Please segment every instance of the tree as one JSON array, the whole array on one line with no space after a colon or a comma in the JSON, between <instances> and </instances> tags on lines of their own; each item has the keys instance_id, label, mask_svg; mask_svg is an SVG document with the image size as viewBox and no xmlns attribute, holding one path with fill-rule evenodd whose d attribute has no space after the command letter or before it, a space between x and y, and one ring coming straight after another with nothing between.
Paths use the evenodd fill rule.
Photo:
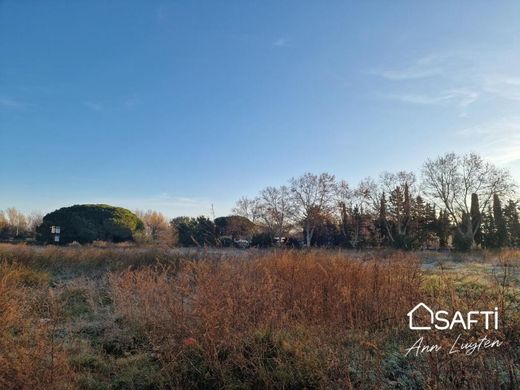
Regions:
<instances>
[{"instance_id":1,"label":"tree","mask_svg":"<svg viewBox=\"0 0 520 390\"><path fill-rule=\"evenodd\" d=\"M4 212L5 211L0 210L0 237L4 237L7 236L9 224Z\"/></svg>"},{"instance_id":2,"label":"tree","mask_svg":"<svg viewBox=\"0 0 520 390\"><path fill-rule=\"evenodd\" d=\"M9 227L15 237L19 237L21 235L26 231L27 227L27 220L24 214L19 211L16 208L12 207L6 210L6 213Z\"/></svg>"},{"instance_id":3,"label":"tree","mask_svg":"<svg viewBox=\"0 0 520 390\"><path fill-rule=\"evenodd\" d=\"M410 226L409 230L413 231L413 235L412 240L408 240L408 245L411 249L412 244L414 247L424 245L428 240L433 232L432 231L431 226L435 221L435 215L431 216L431 209L429 204L425 203L422 197L418 195L413 202L412 209ZM434 218L433 222L429 219Z\"/></svg>"},{"instance_id":4,"label":"tree","mask_svg":"<svg viewBox=\"0 0 520 390\"><path fill-rule=\"evenodd\" d=\"M434 160L428 159L423 166L423 185L426 195L439 206L445 208L455 225L458 234L473 245L480 225L477 221L472 221L470 205L472 194L476 194L479 201L479 212L482 213L489 205L494 194L504 195L510 192L513 186L509 172L504 169L498 169L493 164L486 162L479 156L473 153L458 157L455 153L449 153Z\"/></svg>"},{"instance_id":5,"label":"tree","mask_svg":"<svg viewBox=\"0 0 520 390\"><path fill-rule=\"evenodd\" d=\"M255 230L255 226L250 220L245 217L235 215L215 218L214 222L217 230L217 236L230 236L232 240L243 238L250 238L253 234Z\"/></svg>"},{"instance_id":6,"label":"tree","mask_svg":"<svg viewBox=\"0 0 520 390\"><path fill-rule=\"evenodd\" d=\"M200 216L196 218L188 217L180 217L174 218L170 223L177 233L179 245L187 247L194 246L202 247L203 246L215 246L217 243L217 230L214 222L205 216Z\"/></svg>"},{"instance_id":7,"label":"tree","mask_svg":"<svg viewBox=\"0 0 520 390\"><path fill-rule=\"evenodd\" d=\"M415 239L412 230L412 210L413 206L412 195L414 191L415 180L415 176L412 172L400 171L396 173L384 172L381 175L378 184L369 178L364 180L359 186L358 191L359 196L365 199L367 206L371 209L374 216L379 215L376 224L376 229L383 234L382 239L390 243L395 247L400 248L407 248L412 246ZM382 216L382 203L384 203L384 219ZM386 200L386 194L388 194L388 200Z\"/></svg>"},{"instance_id":8,"label":"tree","mask_svg":"<svg viewBox=\"0 0 520 390\"><path fill-rule=\"evenodd\" d=\"M496 236L496 227L491 206L488 206L487 211L482 213L482 233L483 239L482 237L483 246L487 248L495 248L497 243Z\"/></svg>"},{"instance_id":9,"label":"tree","mask_svg":"<svg viewBox=\"0 0 520 390\"><path fill-rule=\"evenodd\" d=\"M495 224L496 230L495 239L495 243L494 247L499 248L503 248L509 246L509 240L507 226L504 216L502 208L500 199L498 194L493 194L493 216Z\"/></svg>"},{"instance_id":10,"label":"tree","mask_svg":"<svg viewBox=\"0 0 520 390\"><path fill-rule=\"evenodd\" d=\"M293 215L293 205L290 198L291 194L289 188L285 186L279 187L268 187L261 191L259 199L259 219L261 224L266 228L268 233L273 237L283 237L287 235L291 226L291 219Z\"/></svg>"},{"instance_id":11,"label":"tree","mask_svg":"<svg viewBox=\"0 0 520 390\"><path fill-rule=\"evenodd\" d=\"M330 215L322 214L316 217L317 222L314 234L312 240L312 245L323 247L331 247L339 245L341 241L341 233L340 228L332 216Z\"/></svg>"},{"instance_id":12,"label":"tree","mask_svg":"<svg viewBox=\"0 0 520 390\"><path fill-rule=\"evenodd\" d=\"M517 248L520 247L520 221L518 209L518 202L514 201L510 199L507 204L504 208L504 217L507 223L507 229L509 233L510 241L510 245Z\"/></svg>"},{"instance_id":13,"label":"tree","mask_svg":"<svg viewBox=\"0 0 520 390\"><path fill-rule=\"evenodd\" d=\"M196 218L196 223L195 238L200 246L214 246L217 244L218 238L217 230L214 222L210 219L204 216L200 216Z\"/></svg>"},{"instance_id":14,"label":"tree","mask_svg":"<svg viewBox=\"0 0 520 390\"><path fill-rule=\"evenodd\" d=\"M479 205L478 196L476 193L472 193L471 198L471 205L470 214L472 227L472 231L475 231L474 240L476 245L479 246L482 244L482 232L481 227L482 217Z\"/></svg>"},{"instance_id":15,"label":"tree","mask_svg":"<svg viewBox=\"0 0 520 390\"><path fill-rule=\"evenodd\" d=\"M27 217L27 226L30 233L34 236L36 236L36 232L38 227L42 224L43 220L43 216L40 212L36 211L34 211L28 216Z\"/></svg>"},{"instance_id":16,"label":"tree","mask_svg":"<svg viewBox=\"0 0 520 390\"><path fill-rule=\"evenodd\" d=\"M438 220L437 225L436 232L439 238L439 246L442 248L447 248L449 244L449 238L451 230L451 224L447 210L441 210Z\"/></svg>"},{"instance_id":17,"label":"tree","mask_svg":"<svg viewBox=\"0 0 520 390\"><path fill-rule=\"evenodd\" d=\"M386 196L385 192L383 192L380 199L380 203L379 207L378 216L375 227L379 240L379 246L387 244L390 242L390 235L391 235L389 227L387 211L387 203Z\"/></svg>"},{"instance_id":18,"label":"tree","mask_svg":"<svg viewBox=\"0 0 520 390\"><path fill-rule=\"evenodd\" d=\"M127 209L101 204L91 204L87 205L76 205L59 209L44 216L42 224L37 229L38 241L50 243L55 241L51 231L51 226L61 226L60 243L66 244L75 241L82 243L87 243L98 240L117 242L128 241L133 240L135 234L144 231L144 224L136 215Z\"/></svg>"},{"instance_id":19,"label":"tree","mask_svg":"<svg viewBox=\"0 0 520 390\"><path fill-rule=\"evenodd\" d=\"M242 197L237 201L235 206L232 210L233 214L244 217L251 221L252 223L256 223L260 217L260 202L259 198L250 199L246 197Z\"/></svg>"},{"instance_id":20,"label":"tree","mask_svg":"<svg viewBox=\"0 0 520 390\"><path fill-rule=\"evenodd\" d=\"M291 190L292 209L297 220L303 228L304 232L305 246L310 247L314 232L319 221L317 217L323 213L326 214L332 212L335 205L337 190L337 184L334 176L327 173L316 175L307 173L298 178L292 178L290 181L291 185L290 192Z\"/></svg>"},{"instance_id":21,"label":"tree","mask_svg":"<svg viewBox=\"0 0 520 390\"><path fill-rule=\"evenodd\" d=\"M145 233L145 240L168 245L173 245L174 241L174 236L170 226L166 217L161 213L156 211L150 210L143 212L139 210L135 212L138 217L143 221L145 228L144 235Z\"/></svg>"},{"instance_id":22,"label":"tree","mask_svg":"<svg viewBox=\"0 0 520 390\"><path fill-rule=\"evenodd\" d=\"M200 245L196 239L196 228L197 222L194 218L182 216L181 217L177 217L171 220L170 224L173 230L177 232L177 240L180 246L185 247L196 246Z\"/></svg>"}]
</instances>

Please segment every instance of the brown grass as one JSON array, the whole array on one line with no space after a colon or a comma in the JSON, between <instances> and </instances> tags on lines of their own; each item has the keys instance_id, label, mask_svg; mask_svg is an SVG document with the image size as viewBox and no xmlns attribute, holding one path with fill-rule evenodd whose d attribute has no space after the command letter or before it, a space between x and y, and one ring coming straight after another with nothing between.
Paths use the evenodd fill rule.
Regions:
<instances>
[{"instance_id":1,"label":"brown grass","mask_svg":"<svg viewBox=\"0 0 520 390\"><path fill-rule=\"evenodd\" d=\"M203 387L220 387L231 383L255 387L299 387L309 383L318 386L330 385L331 370L337 386L350 386L348 360L343 360L336 350L342 336L347 340L356 334L368 331L375 333L395 330L418 298L421 281L417 259L399 254L376 261L361 261L338 253L308 252L280 252L250 260L234 260L215 262L186 262L180 270L173 270L167 266L157 266L110 275L110 279L117 312L146 334L175 383L179 386L196 381L199 369L203 371ZM377 349L374 343L366 341L367 349ZM367 360L365 369L371 369Z\"/></svg>"},{"instance_id":2,"label":"brown grass","mask_svg":"<svg viewBox=\"0 0 520 390\"><path fill-rule=\"evenodd\" d=\"M63 389L74 388L75 375L70 368L61 342L55 333L57 319L55 313L55 302L52 295L45 286L46 277L20 266L1 263L0 271L0 388L4 389L19 388L44 388Z\"/></svg>"},{"instance_id":3,"label":"brown grass","mask_svg":"<svg viewBox=\"0 0 520 390\"><path fill-rule=\"evenodd\" d=\"M393 252L289 251L172 251L157 248L85 247L59 248L0 245L0 389L50 389L73 388L88 389L285 388L389 388L444 389L517 388L519 384L520 338L519 251L507 251L479 254L477 262L443 255L436 267L422 266L421 257L431 255ZM444 310L460 310L501 308L501 329L489 335L506 341L503 347L474 356L437 354L406 358L403 351L418 338L418 333L408 330L406 313L420 301ZM447 346L458 332L432 332L427 334L429 342ZM465 338L480 337L481 331L464 332Z\"/></svg>"}]
</instances>

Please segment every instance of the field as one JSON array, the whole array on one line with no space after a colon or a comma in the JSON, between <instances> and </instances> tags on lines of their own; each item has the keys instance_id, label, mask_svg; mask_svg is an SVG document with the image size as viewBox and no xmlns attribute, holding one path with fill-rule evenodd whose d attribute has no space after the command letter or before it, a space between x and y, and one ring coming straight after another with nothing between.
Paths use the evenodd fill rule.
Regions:
<instances>
[{"instance_id":1,"label":"field","mask_svg":"<svg viewBox=\"0 0 520 390\"><path fill-rule=\"evenodd\" d=\"M410 389L493 388L514 389L520 387L520 251L485 252L465 255L428 252L406 253L390 251L359 252L318 250L302 251L266 250L180 250L127 247L37 247L0 244L0 388L5 389L214 389L389 388ZM422 333L408 329L407 312L420 301L433 307L459 311L500 309L500 328L485 332L487 337L504 341L501 347L478 351L473 354L440 352L404 355L421 333L429 342L448 348L460 331L434 331ZM476 327L463 333L465 340L475 340L484 335L482 329Z\"/></svg>"}]
</instances>

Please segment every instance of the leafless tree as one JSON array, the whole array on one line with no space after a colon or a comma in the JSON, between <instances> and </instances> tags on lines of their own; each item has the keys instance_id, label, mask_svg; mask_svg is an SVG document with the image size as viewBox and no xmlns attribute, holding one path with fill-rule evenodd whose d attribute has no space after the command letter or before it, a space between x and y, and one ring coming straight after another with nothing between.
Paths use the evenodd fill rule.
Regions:
<instances>
[{"instance_id":1,"label":"leafless tree","mask_svg":"<svg viewBox=\"0 0 520 390\"><path fill-rule=\"evenodd\" d=\"M312 238L318 221L317 215L332 213L336 204L338 186L336 182L335 176L325 173L318 175L307 173L300 177L291 179L291 195L295 217L304 229L305 235L305 245L310 248Z\"/></svg>"},{"instance_id":2,"label":"leafless tree","mask_svg":"<svg viewBox=\"0 0 520 390\"><path fill-rule=\"evenodd\" d=\"M34 235L36 233L36 229L40 226L43 221L43 217L42 213L37 211L33 211L30 215L27 216L27 223L29 231Z\"/></svg>"},{"instance_id":3,"label":"leafless tree","mask_svg":"<svg viewBox=\"0 0 520 390\"><path fill-rule=\"evenodd\" d=\"M472 153L461 156L452 153L448 153L433 160L429 158L425 163L422 170L423 182L423 189L425 193L433 202L447 211L460 233L473 241L480 224L471 221L471 200L472 194L476 194L479 202L480 213L484 212L490 204L494 194L502 196L510 193L514 187L509 171L505 169L500 169L490 163L483 160L479 155Z\"/></svg>"},{"instance_id":4,"label":"leafless tree","mask_svg":"<svg viewBox=\"0 0 520 390\"><path fill-rule=\"evenodd\" d=\"M0 231L6 229L8 226L8 221L3 210L0 210Z\"/></svg>"},{"instance_id":5,"label":"leafless tree","mask_svg":"<svg viewBox=\"0 0 520 390\"><path fill-rule=\"evenodd\" d=\"M9 225L15 234L15 236L19 236L21 232L25 231L27 228L27 220L24 214L19 211L16 208L12 207L6 210L6 213Z\"/></svg>"},{"instance_id":6,"label":"leafless tree","mask_svg":"<svg viewBox=\"0 0 520 390\"><path fill-rule=\"evenodd\" d=\"M287 186L283 186L279 187L268 187L261 191L258 201L258 210L260 222L270 231L273 236L283 237L287 234L291 226L291 220L293 213L291 198L291 192Z\"/></svg>"},{"instance_id":7,"label":"leafless tree","mask_svg":"<svg viewBox=\"0 0 520 390\"><path fill-rule=\"evenodd\" d=\"M234 215L238 215L249 219L252 223L257 223L260 217L260 199L258 198L251 199L246 197L242 197L237 201L235 206L232 211Z\"/></svg>"}]
</instances>

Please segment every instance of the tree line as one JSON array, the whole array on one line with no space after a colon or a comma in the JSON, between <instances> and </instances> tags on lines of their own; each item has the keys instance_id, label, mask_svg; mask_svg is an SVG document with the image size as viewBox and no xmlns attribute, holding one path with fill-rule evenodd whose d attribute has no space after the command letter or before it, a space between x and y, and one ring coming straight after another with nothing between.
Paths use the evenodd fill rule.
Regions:
<instances>
[{"instance_id":1,"label":"tree line","mask_svg":"<svg viewBox=\"0 0 520 390\"><path fill-rule=\"evenodd\" d=\"M266 236L272 238L299 235L304 246L337 246L353 248L389 247L404 249L456 247L459 251L477 247L496 248L520 245L520 228L518 200L514 199L515 185L508 170L499 168L476 154L457 155L453 153L448 153L435 159L429 159L424 163L419 180L413 172L402 171L394 173L383 172L377 180L368 177L354 187L330 174L324 173L318 175L307 173L279 187L266 187L254 198L245 197L238 200L233 212L251 220Z\"/></svg>"},{"instance_id":2,"label":"tree line","mask_svg":"<svg viewBox=\"0 0 520 390\"><path fill-rule=\"evenodd\" d=\"M140 213L150 237L159 240L159 229L169 238L171 243L182 246L230 246L240 238L245 239L253 246L263 247L276 245L297 246L343 247L356 249L385 247L401 249L440 248L453 247L457 249L520 247L519 201L515 199L515 185L508 170L499 168L474 153L463 155L449 153L434 159L428 159L423 165L419 180L414 172L401 171L396 173L384 172L377 179L367 178L354 187L328 173L315 174L307 173L279 187L267 186L254 198L243 197L237 201L231 216L212 219L205 217L177 217L168 222L164 216L157 221L157 212Z\"/></svg>"},{"instance_id":3,"label":"tree line","mask_svg":"<svg viewBox=\"0 0 520 390\"><path fill-rule=\"evenodd\" d=\"M259 247L278 246L298 246L341 247L357 249L386 247L399 249L442 248L453 247L457 249L520 247L519 201L515 197L515 185L508 170L499 168L474 153L463 155L449 153L425 162L418 178L414 172L401 171L393 173L384 172L376 179L368 177L354 187L328 173L315 174L307 173L299 177L290 179L286 185L266 187L253 198L244 197L238 200L230 216L212 219L205 216L193 217L181 216L170 220L161 213L153 210L134 212L142 223L142 228L129 230L131 239L140 243L157 243L173 246L233 246L246 244ZM30 238L46 232L45 219L37 212L27 216L12 207L0 213L0 239L7 240ZM91 228L82 236L95 237L99 229ZM123 213L124 209L114 208L124 214L124 220L131 220L133 214ZM82 223L77 228L84 233L89 224ZM114 229L102 236L112 237ZM101 220L101 227L106 230L108 225Z\"/></svg>"},{"instance_id":4,"label":"tree line","mask_svg":"<svg viewBox=\"0 0 520 390\"><path fill-rule=\"evenodd\" d=\"M25 214L13 207L11 207L4 210L0 210L0 240L22 240L35 237L37 227L42 223L42 214L38 212L33 212L29 214Z\"/></svg>"}]
</instances>

